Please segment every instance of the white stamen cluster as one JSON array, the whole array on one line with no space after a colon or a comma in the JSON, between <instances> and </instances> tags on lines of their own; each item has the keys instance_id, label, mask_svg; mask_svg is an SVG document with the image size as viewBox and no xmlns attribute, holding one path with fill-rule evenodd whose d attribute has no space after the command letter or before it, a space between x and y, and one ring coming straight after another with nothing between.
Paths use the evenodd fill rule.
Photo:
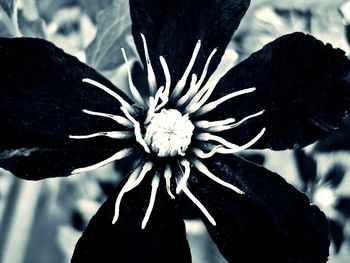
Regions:
<instances>
[{"instance_id":1,"label":"white stamen cluster","mask_svg":"<svg viewBox=\"0 0 350 263\"><path fill-rule=\"evenodd\" d=\"M245 194L239 188L224 181L212 173L200 160L218 154L231 154L249 148L261 138L265 131L265 127L252 139L242 146L234 144L215 134L222 131L235 128L252 118L260 116L264 111L250 115L236 122L235 118L229 118L224 120L210 121L205 120L200 117L211 111L221 104L235 97L253 92L256 88L249 88L233 92L207 104L208 100L221 78L231 69L233 65L226 66L221 64L210 77L206 78L210 62L217 50L216 48L211 52L200 76L192 74L190 81L188 80L201 46L200 40L196 43L190 62L170 95L171 79L170 72L164 57L159 57L165 78L165 85L159 87L156 82L155 74L150 60L145 36L141 34L145 55L150 96L148 100L142 97L132 80L130 66L128 68L128 77L130 92L135 103L146 109L147 115L144 121L140 123L134 108L118 94L102 84L87 78L82 81L103 90L118 101L124 116L98 112L84 109L83 112L90 115L108 118L123 126L128 131L102 131L85 135L70 135L70 139L87 139L102 136L120 140L133 138L143 147L145 155L140 158L138 163L119 193L116 199L114 216L112 220L113 224L117 222L120 212L120 206L124 194L132 190L140 184L153 168L154 174L151 185L151 192L148 206L140 228L145 229L156 201L156 196L161 179L159 169L154 169L155 163L147 155L154 152L159 158L168 157L175 157L178 163L178 167L182 172L182 179L172 180L173 172L170 164L164 166L163 175L167 193L172 200L175 196L171 189L172 182L177 181L176 194L183 192L202 212L211 224L216 225L215 219L199 200L193 195L187 186L187 182L192 167L215 182L239 194ZM71 173L77 173L89 171L98 168L116 160L122 159L130 155L134 149L130 147L121 150L105 160L90 166L75 169ZM126 64L129 65L125 51L123 48L122 53ZM191 140L201 142L190 148ZM172 108L165 108L170 101ZM205 149L199 145L206 145ZM186 85L188 89L184 92Z\"/></svg>"},{"instance_id":2,"label":"white stamen cluster","mask_svg":"<svg viewBox=\"0 0 350 263\"><path fill-rule=\"evenodd\" d=\"M188 114L184 116L177 110L173 109L162 109L160 113L155 113L149 123L146 127L145 142L150 146L152 151L160 157L173 157L179 155L184 156L187 149L191 141L192 134L195 127L194 126L189 119Z\"/></svg>"}]
</instances>

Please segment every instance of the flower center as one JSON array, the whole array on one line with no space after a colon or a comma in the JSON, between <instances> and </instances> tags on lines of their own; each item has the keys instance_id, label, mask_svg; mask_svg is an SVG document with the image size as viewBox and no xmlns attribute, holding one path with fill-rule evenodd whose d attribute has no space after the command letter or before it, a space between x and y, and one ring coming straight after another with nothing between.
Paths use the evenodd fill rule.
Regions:
<instances>
[{"instance_id":1,"label":"flower center","mask_svg":"<svg viewBox=\"0 0 350 263\"><path fill-rule=\"evenodd\" d=\"M154 113L154 114L149 122L146 127L146 132L144 140L154 153L155 153L160 157L172 157L178 155L184 155L191 141L192 133L193 135L194 126L189 119L188 114L182 115L178 110L174 109L163 109L158 113Z\"/></svg>"}]
</instances>

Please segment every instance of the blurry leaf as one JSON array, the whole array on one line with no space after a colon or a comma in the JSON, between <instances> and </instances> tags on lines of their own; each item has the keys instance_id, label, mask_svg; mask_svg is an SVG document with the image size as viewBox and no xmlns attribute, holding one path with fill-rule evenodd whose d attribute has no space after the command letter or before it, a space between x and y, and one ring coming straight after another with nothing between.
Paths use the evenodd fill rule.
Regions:
<instances>
[{"instance_id":1,"label":"blurry leaf","mask_svg":"<svg viewBox=\"0 0 350 263\"><path fill-rule=\"evenodd\" d=\"M349 218L350 218L350 197L340 197L338 200L337 204L336 204L335 208L339 211L345 216Z\"/></svg>"},{"instance_id":2,"label":"blurry leaf","mask_svg":"<svg viewBox=\"0 0 350 263\"><path fill-rule=\"evenodd\" d=\"M34 20L32 21L26 18L23 11L19 9L18 16L18 20L19 28L23 36L28 37L34 37L45 38L45 33L44 29L45 23L42 19Z\"/></svg>"},{"instance_id":3,"label":"blurry leaf","mask_svg":"<svg viewBox=\"0 0 350 263\"><path fill-rule=\"evenodd\" d=\"M296 150L295 153L295 158L300 177L305 185L310 184L308 183L313 182L316 180L317 172L317 168L316 161L311 157L306 155L304 151L300 150Z\"/></svg>"},{"instance_id":4,"label":"blurry leaf","mask_svg":"<svg viewBox=\"0 0 350 263\"><path fill-rule=\"evenodd\" d=\"M15 36L14 29L12 21L5 10L4 10L2 6L0 6L0 36L3 37L11 37Z\"/></svg>"},{"instance_id":5,"label":"blurry leaf","mask_svg":"<svg viewBox=\"0 0 350 263\"><path fill-rule=\"evenodd\" d=\"M329 184L330 185L335 188L341 183L344 177L346 171L344 167L342 165L338 164L336 164L329 170L325 176L324 181L324 182Z\"/></svg>"},{"instance_id":6,"label":"blurry leaf","mask_svg":"<svg viewBox=\"0 0 350 263\"><path fill-rule=\"evenodd\" d=\"M13 15L14 9L14 0L0 0L0 5L8 16L9 17L11 17Z\"/></svg>"},{"instance_id":7,"label":"blurry leaf","mask_svg":"<svg viewBox=\"0 0 350 263\"><path fill-rule=\"evenodd\" d=\"M334 244L335 252L338 253L344 240L344 238L343 225L340 223L334 220L330 219L329 221L330 225L330 229L331 237L333 244Z\"/></svg>"},{"instance_id":8,"label":"blurry leaf","mask_svg":"<svg viewBox=\"0 0 350 263\"><path fill-rule=\"evenodd\" d=\"M98 12L102 10L106 9L116 2L120 2L124 0L98 0L100 1L92 0L79 0L79 1L84 9L88 15L92 20L92 21L96 23L96 20Z\"/></svg>"},{"instance_id":9,"label":"blurry leaf","mask_svg":"<svg viewBox=\"0 0 350 263\"><path fill-rule=\"evenodd\" d=\"M95 39L92 42L86 49L86 58L89 65L100 70L111 70L124 63L120 50L120 47L124 47L129 58L131 53L126 42L127 36L131 34L131 22L128 9L128 1L123 1L118 2L118 5L114 5L99 13L97 19L97 31Z\"/></svg>"}]
</instances>

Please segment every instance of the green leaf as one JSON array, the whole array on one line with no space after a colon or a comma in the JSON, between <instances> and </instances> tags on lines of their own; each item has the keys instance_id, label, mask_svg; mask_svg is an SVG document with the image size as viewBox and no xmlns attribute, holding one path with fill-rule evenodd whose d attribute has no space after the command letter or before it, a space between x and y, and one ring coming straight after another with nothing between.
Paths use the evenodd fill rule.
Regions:
<instances>
[{"instance_id":1,"label":"green leaf","mask_svg":"<svg viewBox=\"0 0 350 263\"><path fill-rule=\"evenodd\" d=\"M43 20L39 19L31 20L27 18L22 10L19 10L18 15L18 20L19 28L24 37L33 37L46 38L45 32L44 29L45 24Z\"/></svg>"},{"instance_id":2,"label":"green leaf","mask_svg":"<svg viewBox=\"0 0 350 263\"><path fill-rule=\"evenodd\" d=\"M86 49L86 58L89 65L101 71L112 70L124 63L124 61L120 49L121 47L125 48L128 58L130 59L136 54L135 50L131 35L131 21L129 13L129 8L128 1L122 0L115 4L100 12L97 17L97 30L96 37Z\"/></svg>"},{"instance_id":3,"label":"green leaf","mask_svg":"<svg viewBox=\"0 0 350 263\"><path fill-rule=\"evenodd\" d=\"M14 0L0 0L0 5L8 16L8 17L12 17L14 10Z\"/></svg>"},{"instance_id":4,"label":"green leaf","mask_svg":"<svg viewBox=\"0 0 350 263\"><path fill-rule=\"evenodd\" d=\"M8 14L1 5L0 8L0 36L5 37L13 37L15 36L15 32L14 28L13 23Z\"/></svg>"}]
</instances>

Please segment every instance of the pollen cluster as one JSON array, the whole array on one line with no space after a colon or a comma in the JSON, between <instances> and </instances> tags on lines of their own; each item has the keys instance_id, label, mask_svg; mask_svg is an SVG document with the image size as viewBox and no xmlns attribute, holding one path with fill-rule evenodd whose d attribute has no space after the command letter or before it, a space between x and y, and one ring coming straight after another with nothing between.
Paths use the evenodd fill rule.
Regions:
<instances>
[{"instance_id":1,"label":"pollen cluster","mask_svg":"<svg viewBox=\"0 0 350 263\"><path fill-rule=\"evenodd\" d=\"M186 151L188 147L191 142L191 138L195 127L194 126L189 119L188 115L183 116L178 110L174 109L162 109L160 113L155 113L149 123L146 127L145 142L158 157L173 157L177 155L184 156Z\"/></svg>"}]
</instances>

